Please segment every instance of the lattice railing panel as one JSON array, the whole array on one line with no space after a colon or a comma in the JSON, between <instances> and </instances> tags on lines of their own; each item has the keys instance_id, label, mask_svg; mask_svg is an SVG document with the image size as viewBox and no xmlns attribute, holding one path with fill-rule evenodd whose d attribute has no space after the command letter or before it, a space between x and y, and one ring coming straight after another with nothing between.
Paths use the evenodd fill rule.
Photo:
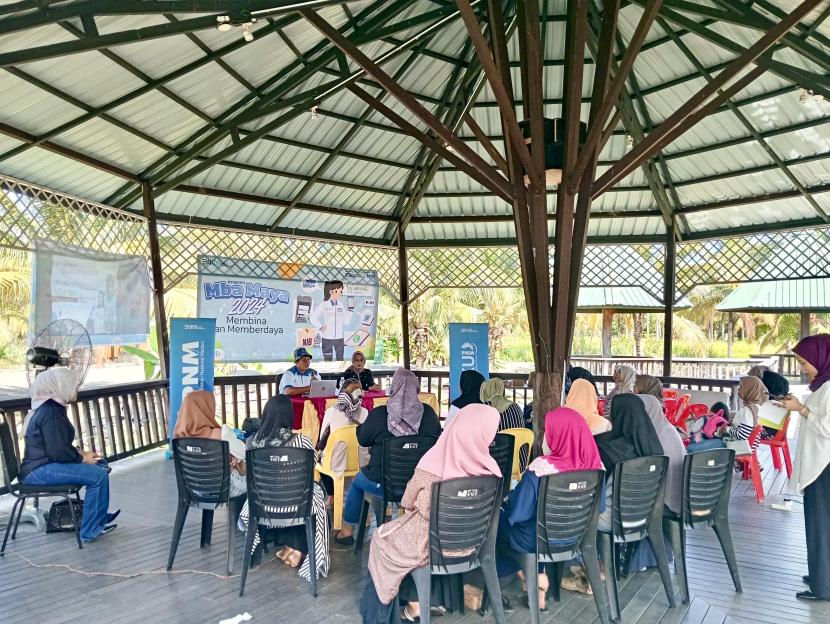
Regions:
<instances>
[{"instance_id":1,"label":"lattice railing panel","mask_svg":"<svg viewBox=\"0 0 830 624\"><path fill-rule=\"evenodd\" d=\"M818 228L809 230L781 232L718 240L699 241L677 244L677 275L676 282L678 292L686 294L696 285L706 284L785 280L790 279L830 277L830 228Z\"/></svg>"},{"instance_id":2,"label":"lattice railing panel","mask_svg":"<svg viewBox=\"0 0 830 624\"><path fill-rule=\"evenodd\" d=\"M31 250L35 239L46 239L106 252L148 256L149 250L146 224L144 218L28 183L0 174L0 246Z\"/></svg>"},{"instance_id":3,"label":"lattice railing panel","mask_svg":"<svg viewBox=\"0 0 830 624\"><path fill-rule=\"evenodd\" d=\"M216 255L279 263L292 263L371 270L377 271L380 284L392 298L397 299L399 295L399 285L397 251L391 248L368 246L283 237L282 236L166 224L159 224L159 238L166 288L173 287L186 277L197 273L197 260L200 255Z\"/></svg>"},{"instance_id":4,"label":"lattice railing panel","mask_svg":"<svg viewBox=\"0 0 830 624\"><path fill-rule=\"evenodd\" d=\"M522 286L522 280L518 252L515 247L459 247L457 248L411 248L407 250L407 257L409 278L410 300L414 300L430 288L513 288Z\"/></svg>"}]
</instances>

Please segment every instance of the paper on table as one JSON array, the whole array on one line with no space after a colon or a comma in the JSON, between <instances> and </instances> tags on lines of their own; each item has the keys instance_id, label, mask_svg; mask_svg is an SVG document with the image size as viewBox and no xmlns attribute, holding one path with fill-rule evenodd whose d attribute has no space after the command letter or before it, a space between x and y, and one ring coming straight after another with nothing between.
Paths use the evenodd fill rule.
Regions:
<instances>
[{"instance_id":1,"label":"paper on table","mask_svg":"<svg viewBox=\"0 0 830 624\"><path fill-rule=\"evenodd\" d=\"M781 429L788 412L785 408L777 406L773 401L768 401L759 406L758 421L761 425L775 429Z\"/></svg>"}]
</instances>

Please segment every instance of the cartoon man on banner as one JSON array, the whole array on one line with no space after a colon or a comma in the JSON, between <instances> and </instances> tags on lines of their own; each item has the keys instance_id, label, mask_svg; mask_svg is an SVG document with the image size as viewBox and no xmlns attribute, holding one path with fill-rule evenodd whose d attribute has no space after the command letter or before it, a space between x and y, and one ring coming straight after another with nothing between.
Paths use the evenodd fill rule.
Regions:
<instances>
[{"instance_id":1,"label":"cartoon man on banner","mask_svg":"<svg viewBox=\"0 0 830 624\"><path fill-rule=\"evenodd\" d=\"M322 341L322 351L325 362L335 360L340 361L344 360L344 347L345 343L344 328L353 320L354 312L347 309L342 300L344 285L341 280L325 281L324 288L324 300L315 309L311 316L311 322L320 334Z\"/></svg>"}]
</instances>

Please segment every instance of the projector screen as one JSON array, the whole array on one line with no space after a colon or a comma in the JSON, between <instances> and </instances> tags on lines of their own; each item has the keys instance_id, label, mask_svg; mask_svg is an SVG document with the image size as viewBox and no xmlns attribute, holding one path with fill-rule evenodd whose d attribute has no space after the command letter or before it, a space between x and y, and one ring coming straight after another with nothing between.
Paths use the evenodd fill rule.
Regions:
<instances>
[{"instance_id":1,"label":"projector screen","mask_svg":"<svg viewBox=\"0 0 830 624\"><path fill-rule=\"evenodd\" d=\"M30 336L35 334L54 320L71 318L85 326L94 345L138 344L146 341L149 333L149 318L151 299L151 286L145 257L97 252L74 246L60 244L49 241L35 241Z\"/></svg>"}]
</instances>

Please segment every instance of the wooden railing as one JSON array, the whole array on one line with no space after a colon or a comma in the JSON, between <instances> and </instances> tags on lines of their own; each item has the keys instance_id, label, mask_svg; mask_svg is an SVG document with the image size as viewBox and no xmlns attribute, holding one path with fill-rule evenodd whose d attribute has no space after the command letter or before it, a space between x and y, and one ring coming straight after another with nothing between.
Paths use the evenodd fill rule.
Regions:
<instances>
[{"instance_id":1,"label":"wooden railing","mask_svg":"<svg viewBox=\"0 0 830 624\"><path fill-rule=\"evenodd\" d=\"M114 386L80 391L77 403L70 405L69 414L76 431L76 437L82 450L95 450L112 461L163 445L167 440L169 423L167 381L161 380ZM218 420L239 429L247 417L259 417L267 400L278 392L279 376L268 375L219 376L214 380ZM671 377L662 379L666 387L723 392L730 396L734 405L738 382L733 380L705 379L697 377ZM422 391L435 394L439 400L439 416L445 416L449 406L449 373L445 370L413 371L419 377ZM0 412L16 433L15 450L20 458L23 442L22 425L30 404L28 396L0 401ZM508 398L523 407L533 402L533 389L527 386L528 374L495 372L490 375L506 380ZM375 380L387 391L390 385L393 370L375 370ZM614 386L611 375L596 375L599 392L606 393ZM321 376L328 379L336 378L338 374L326 373Z\"/></svg>"},{"instance_id":2,"label":"wooden railing","mask_svg":"<svg viewBox=\"0 0 830 624\"><path fill-rule=\"evenodd\" d=\"M681 378L730 379L746 373L751 367L760 364L770 366L777 371L782 369L778 355L765 355L744 359L672 358L672 375ZM612 375L616 365L624 364L634 367L639 373L652 375L662 378L663 368L663 360L656 358L615 357L607 358L588 356L579 356L568 359L571 365L585 368L595 375ZM786 376L791 376L786 372L781 372ZM798 377L798 372L793 376Z\"/></svg>"}]
</instances>

